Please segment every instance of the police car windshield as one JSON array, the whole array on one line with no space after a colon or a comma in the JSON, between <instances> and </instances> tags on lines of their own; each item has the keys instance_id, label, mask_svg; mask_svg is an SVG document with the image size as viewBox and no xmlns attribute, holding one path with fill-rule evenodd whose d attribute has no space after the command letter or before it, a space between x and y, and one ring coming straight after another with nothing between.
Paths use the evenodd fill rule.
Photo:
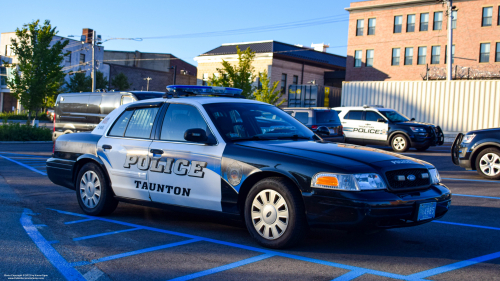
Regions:
<instances>
[{"instance_id":1,"label":"police car windshield","mask_svg":"<svg viewBox=\"0 0 500 281\"><path fill-rule=\"evenodd\" d=\"M380 111L380 113L386 117L388 119L393 122L403 122L411 120L405 116L401 114L396 111Z\"/></svg>"},{"instance_id":2,"label":"police car windshield","mask_svg":"<svg viewBox=\"0 0 500 281\"><path fill-rule=\"evenodd\" d=\"M204 106L211 119L215 125L218 131L226 141L261 140L294 139L307 139L311 140L315 137L314 133L298 121L285 112L276 107L271 105L244 103L217 103L213 104L205 104Z\"/></svg>"}]
</instances>

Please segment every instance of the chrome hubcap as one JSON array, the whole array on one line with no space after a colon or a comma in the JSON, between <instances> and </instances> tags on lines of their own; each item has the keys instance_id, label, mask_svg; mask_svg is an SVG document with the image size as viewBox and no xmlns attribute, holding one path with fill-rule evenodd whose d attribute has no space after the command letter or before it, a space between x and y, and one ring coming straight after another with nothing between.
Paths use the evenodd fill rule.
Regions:
<instances>
[{"instance_id":1,"label":"chrome hubcap","mask_svg":"<svg viewBox=\"0 0 500 281\"><path fill-rule=\"evenodd\" d=\"M99 203L101 195L101 188L100 181L96 173L92 171L87 171L82 177L80 181L80 196L84 205L89 208L95 208L98 203Z\"/></svg>"},{"instance_id":2,"label":"chrome hubcap","mask_svg":"<svg viewBox=\"0 0 500 281\"><path fill-rule=\"evenodd\" d=\"M480 164L480 168L483 173L488 176L495 176L499 174L500 172L500 156L494 153L488 153L481 157L479 164Z\"/></svg>"},{"instance_id":3,"label":"chrome hubcap","mask_svg":"<svg viewBox=\"0 0 500 281\"><path fill-rule=\"evenodd\" d=\"M289 222L289 212L286 201L280 193L270 189L266 189L258 193L255 197L252 204L252 213L251 211L252 222L255 229L264 239L273 240L279 238L285 232Z\"/></svg>"},{"instance_id":4,"label":"chrome hubcap","mask_svg":"<svg viewBox=\"0 0 500 281\"><path fill-rule=\"evenodd\" d=\"M393 141L394 146L397 150L401 150L405 148L406 144L405 139L401 137L396 137Z\"/></svg>"}]
</instances>

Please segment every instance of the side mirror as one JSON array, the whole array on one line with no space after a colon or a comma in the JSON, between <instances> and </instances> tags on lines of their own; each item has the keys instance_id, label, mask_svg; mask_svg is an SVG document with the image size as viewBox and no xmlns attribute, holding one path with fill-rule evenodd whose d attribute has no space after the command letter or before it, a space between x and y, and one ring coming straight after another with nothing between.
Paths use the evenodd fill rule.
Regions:
<instances>
[{"instance_id":1,"label":"side mirror","mask_svg":"<svg viewBox=\"0 0 500 281\"><path fill-rule=\"evenodd\" d=\"M415 121L415 118L411 118L411 121Z\"/></svg>"},{"instance_id":2,"label":"side mirror","mask_svg":"<svg viewBox=\"0 0 500 281\"><path fill-rule=\"evenodd\" d=\"M198 143L205 143L208 141L208 137L207 136L206 131L200 128L195 128L186 130L184 135L184 139L187 141Z\"/></svg>"},{"instance_id":3,"label":"side mirror","mask_svg":"<svg viewBox=\"0 0 500 281\"><path fill-rule=\"evenodd\" d=\"M316 131L319 135L324 136L329 136L330 134L330 132L328 128L324 126L319 126L321 127L318 127L317 131Z\"/></svg>"},{"instance_id":4,"label":"side mirror","mask_svg":"<svg viewBox=\"0 0 500 281\"><path fill-rule=\"evenodd\" d=\"M386 120L382 118L379 118L377 121L377 122L386 123Z\"/></svg>"}]
</instances>

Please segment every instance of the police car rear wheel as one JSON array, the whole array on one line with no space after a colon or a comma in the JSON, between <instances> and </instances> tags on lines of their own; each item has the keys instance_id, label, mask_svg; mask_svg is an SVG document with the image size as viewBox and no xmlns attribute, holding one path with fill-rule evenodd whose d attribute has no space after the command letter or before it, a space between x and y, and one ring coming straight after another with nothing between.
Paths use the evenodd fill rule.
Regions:
<instances>
[{"instance_id":1,"label":"police car rear wheel","mask_svg":"<svg viewBox=\"0 0 500 281\"><path fill-rule=\"evenodd\" d=\"M248 195L245 204L245 221L247 228L252 236L263 246L271 248L284 248L292 246L300 241L306 232L307 226L305 215L305 210L299 193L296 188L288 180L281 178L267 178L258 182L253 186Z\"/></svg>"},{"instance_id":2,"label":"police car rear wheel","mask_svg":"<svg viewBox=\"0 0 500 281\"><path fill-rule=\"evenodd\" d=\"M476 168L479 174L483 177L489 179L496 180L500 180L500 150L493 148L487 148L480 152L476 159Z\"/></svg>"},{"instance_id":3,"label":"police car rear wheel","mask_svg":"<svg viewBox=\"0 0 500 281\"><path fill-rule=\"evenodd\" d=\"M102 171L95 163L87 163L79 171L76 184L76 193L78 202L82 210L89 215L100 216L112 213L116 208L118 204L118 200L114 199L107 180Z\"/></svg>"},{"instance_id":4,"label":"police car rear wheel","mask_svg":"<svg viewBox=\"0 0 500 281\"><path fill-rule=\"evenodd\" d=\"M404 152L408 150L409 148L409 142L407 138L403 135L402 134L398 134L393 139L392 138L391 145L394 151L399 152Z\"/></svg>"}]
</instances>

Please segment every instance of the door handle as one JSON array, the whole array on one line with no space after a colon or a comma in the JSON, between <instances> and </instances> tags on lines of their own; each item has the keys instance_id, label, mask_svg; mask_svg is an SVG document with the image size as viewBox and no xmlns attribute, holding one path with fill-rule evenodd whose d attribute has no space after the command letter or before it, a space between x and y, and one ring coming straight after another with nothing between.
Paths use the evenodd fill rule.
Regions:
<instances>
[{"instance_id":1,"label":"door handle","mask_svg":"<svg viewBox=\"0 0 500 281\"><path fill-rule=\"evenodd\" d=\"M150 152L154 154L161 154L159 155L163 154L163 150L155 149L151 149Z\"/></svg>"},{"instance_id":2,"label":"door handle","mask_svg":"<svg viewBox=\"0 0 500 281\"><path fill-rule=\"evenodd\" d=\"M112 146L110 145L104 144L106 145L102 145L102 148L105 149L112 149Z\"/></svg>"}]
</instances>

